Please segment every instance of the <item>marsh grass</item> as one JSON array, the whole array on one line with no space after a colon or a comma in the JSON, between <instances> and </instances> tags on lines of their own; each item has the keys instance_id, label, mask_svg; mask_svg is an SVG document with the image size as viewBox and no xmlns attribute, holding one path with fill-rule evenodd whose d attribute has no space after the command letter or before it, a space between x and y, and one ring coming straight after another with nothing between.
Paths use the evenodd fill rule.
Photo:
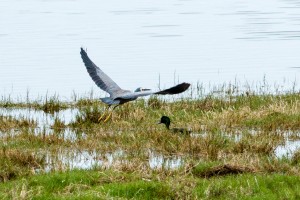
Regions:
<instances>
[{"instance_id":1,"label":"marsh grass","mask_svg":"<svg viewBox=\"0 0 300 200\"><path fill-rule=\"evenodd\" d=\"M262 132L255 134L250 134L246 132L245 131L242 137L242 138L233 145L233 152L237 153L241 153L245 152L252 153L268 155L270 155L275 149L284 139L284 137L280 135L278 135L273 132L269 133L270 132ZM272 140L269 139L272 138Z\"/></svg>"},{"instance_id":2,"label":"marsh grass","mask_svg":"<svg viewBox=\"0 0 300 200\"><path fill-rule=\"evenodd\" d=\"M245 173L249 173L253 172L253 170L247 167L243 167L239 165L236 166L232 165L224 164L226 165L221 165L212 167L208 169L206 169L202 171L198 170L194 170L194 174L201 177L210 178L214 176L220 176L233 175Z\"/></svg>"},{"instance_id":3,"label":"marsh grass","mask_svg":"<svg viewBox=\"0 0 300 200\"><path fill-rule=\"evenodd\" d=\"M79 109L79 113L75 116L75 121L69 124L71 127L86 126L90 126L93 124L99 124L100 120L99 119L104 112L105 112L105 108L101 107L103 108L100 107L96 104L92 104L92 106L88 106L82 107Z\"/></svg>"},{"instance_id":4,"label":"marsh grass","mask_svg":"<svg viewBox=\"0 0 300 200\"><path fill-rule=\"evenodd\" d=\"M64 121L63 121L59 118L56 116L52 125L51 124L51 128L52 128L58 131L59 130L61 130L67 127L67 126Z\"/></svg>"},{"instance_id":5,"label":"marsh grass","mask_svg":"<svg viewBox=\"0 0 300 200\"><path fill-rule=\"evenodd\" d=\"M0 161L0 180L1 182L5 182L16 177L28 175L33 174L35 174L35 169L37 168L41 168L44 163L44 158L42 157L37 156L34 152L18 150L19 149L7 149L3 147L1 152L0 153L1 160Z\"/></svg>"},{"instance_id":6,"label":"marsh grass","mask_svg":"<svg viewBox=\"0 0 300 200\"><path fill-rule=\"evenodd\" d=\"M299 165L300 163L300 149L299 149L295 151L292 157L291 162L293 165Z\"/></svg>"},{"instance_id":7,"label":"marsh grass","mask_svg":"<svg viewBox=\"0 0 300 200\"><path fill-rule=\"evenodd\" d=\"M8 182L1 186L4 191L0 196L4 198L49 198L54 199L84 197L88 198L179 199L214 199L225 198L239 199L255 197L280 198L280 192L284 192L286 198L299 198L299 183L296 181L300 174L299 159L299 151L294 152L291 158L279 158L274 155L276 147L289 139L299 140L300 116L300 98L297 92L277 93L269 93L265 86L258 91L242 90L237 86L230 85L216 88L211 92L200 91L191 93L189 97L170 100L159 97L152 97L147 100L142 99L119 106L113 112L111 119L104 123L97 120L106 111L106 105L92 98L78 98L70 103L60 102L57 96L48 98L42 102L27 102L15 105L8 100L0 104L8 107L21 106L42 110L53 117L53 122L50 126L54 131L49 131L47 126L36 131L36 123L23 117L0 116L0 131L6 133L1 135L2 145L0 168L2 180ZM104 165L91 167L89 171L70 170L63 160L71 159L65 151L73 155L82 155L86 152L95 152L93 159L97 161L102 160ZM162 114L171 117L171 127L181 127L191 129L192 135L173 134L163 126L157 124ZM52 113L66 108L75 108L80 110L68 124ZM154 154L161 156L163 161L161 167L151 168L149 163ZM169 158L180 159L180 164L174 168L168 168L164 162ZM45 175L46 158L58 166ZM75 139L65 139L64 134L67 129L73 130ZM109 163L105 152L114 156L114 152L122 152ZM18 134L10 134L9 129L19 128ZM38 175L33 175L36 168L40 170ZM283 181L281 185L271 180ZM204 90L200 84L197 90ZM12 193L16 187L17 193Z\"/></svg>"},{"instance_id":8,"label":"marsh grass","mask_svg":"<svg viewBox=\"0 0 300 200\"><path fill-rule=\"evenodd\" d=\"M35 107L36 109L40 109L44 111L45 113L49 113L53 114L55 112L59 112L60 110L68 108L70 106L66 103L63 103L60 101L58 96L48 97L46 96L45 100L42 104Z\"/></svg>"},{"instance_id":9,"label":"marsh grass","mask_svg":"<svg viewBox=\"0 0 300 200\"><path fill-rule=\"evenodd\" d=\"M10 129L32 128L36 127L37 123L33 120L29 119L27 119L23 117L18 118L10 116L0 116L0 131L8 131Z\"/></svg>"},{"instance_id":10,"label":"marsh grass","mask_svg":"<svg viewBox=\"0 0 300 200\"><path fill-rule=\"evenodd\" d=\"M75 107L81 108L89 106L100 105L102 104L103 105L100 101L101 100L86 98L81 98L76 101L75 102Z\"/></svg>"},{"instance_id":11,"label":"marsh grass","mask_svg":"<svg viewBox=\"0 0 300 200\"><path fill-rule=\"evenodd\" d=\"M7 108L29 108L37 110L41 110L45 112L45 113L49 113L52 114L68 108L72 108L74 106L70 103L61 101L59 98L59 96L55 95L48 97L47 93L46 96L43 100L43 98L35 100L29 100L29 98L27 98L26 102L16 100L9 97L7 98L3 97L0 101L0 107Z\"/></svg>"}]
</instances>

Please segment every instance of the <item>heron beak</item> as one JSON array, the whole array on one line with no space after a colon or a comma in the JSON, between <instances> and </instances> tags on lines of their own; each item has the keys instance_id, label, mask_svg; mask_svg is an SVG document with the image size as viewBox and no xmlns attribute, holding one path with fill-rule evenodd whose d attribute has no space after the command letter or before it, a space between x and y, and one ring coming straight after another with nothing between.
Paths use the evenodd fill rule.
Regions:
<instances>
[{"instance_id":1,"label":"heron beak","mask_svg":"<svg viewBox=\"0 0 300 200\"><path fill-rule=\"evenodd\" d=\"M157 124L161 124L163 122L160 121L158 122L157 123Z\"/></svg>"},{"instance_id":2,"label":"heron beak","mask_svg":"<svg viewBox=\"0 0 300 200\"><path fill-rule=\"evenodd\" d=\"M144 89L143 87L142 91L150 91L152 89Z\"/></svg>"}]
</instances>

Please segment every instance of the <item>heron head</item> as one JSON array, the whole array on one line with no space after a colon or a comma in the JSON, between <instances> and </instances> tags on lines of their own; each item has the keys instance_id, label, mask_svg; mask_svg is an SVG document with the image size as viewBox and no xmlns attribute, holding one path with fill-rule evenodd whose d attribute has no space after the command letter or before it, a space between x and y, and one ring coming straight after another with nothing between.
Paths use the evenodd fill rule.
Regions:
<instances>
[{"instance_id":1,"label":"heron head","mask_svg":"<svg viewBox=\"0 0 300 200\"><path fill-rule=\"evenodd\" d=\"M169 117L167 116L162 116L160 122L157 124L162 124L162 123L166 125L166 126L168 130L171 122Z\"/></svg>"},{"instance_id":2,"label":"heron head","mask_svg":"<svg viewBox=\"0 0 300 200\"><path fill-rule=\"evenodd\" d=\"M152 89L148 89L140 87L136 89L135 92L149 91Z\"/></svg>"}]
</instances>

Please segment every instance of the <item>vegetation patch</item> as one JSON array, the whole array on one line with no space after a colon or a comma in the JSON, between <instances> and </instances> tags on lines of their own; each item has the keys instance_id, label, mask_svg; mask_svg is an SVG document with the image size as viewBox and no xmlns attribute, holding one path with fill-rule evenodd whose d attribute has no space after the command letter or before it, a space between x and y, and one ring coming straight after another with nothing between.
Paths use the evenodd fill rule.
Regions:
<instances>
[{"instance_id":1,"label":"vegetation patch","mask_svg":"<svg viewBox=\"0 0 300 200\"><path fill-rule=\"evenodd\" d=\"M18 119L14 118L16 117L8 116L0 116L0 131L6 131L10 129L15 129L28 128L32 128L36 127L37 123L33 120L30 120L22 117Z\"/></svg>"},{"instance_id":2,"label":"vegetation patch","mask_svg":"<svg viewBox=\"0 0 300 200\"><path fill-rule=\"evenodd\" d=\"M197 173L198 176L208 178L215 176L220 176L231 175L245 173L249 173L255 171L247 167L243 166L236 166L227 164L223 164L225 165L215 166L210 168L204 171L200 172Z\"/></svg>"},{"instance_id":3,"label":"vegetation patch","mask_svg":"<svg viewBox=\"0 0 300 200\"><path fill-rule=\"evenodd\" d=\"M35 174L35 169L41 168L44 163L44 158L36 155L32 152L16 150L3 148L1 152L0 153L0 182L5 182L10 180L14 178L21 177L26 175Z\"/></svg>"},{"instance_id":4,"label":"vegetation patch","mask_svg":"<svg viewBox=\"0 0 300 200\"><path fill-rule=\"evenodd\" d=\"M270 131L278 129L286 130L288 129L295 130L299 130L300 128L300 114L289 114L277 112L273 112L269 114L260 118L252 119L245 121L245 125L249 127L259 127L265 130L270 130Z\"/></svg>"},{"instance_id":5,"label":"vegetation patch","mask_svg":"<svg viewBox=\"0 0 300 200\"><path fill-rule=\"evenodd\" d=\"M81 171L76 170L64 172L43 175L34 175L27 179L14 180L0 185L0 197L3 199L29 199L33 198L44 199L76 199L80 198L89 199L105 199L109 198L136 199L250 199L254 198L267 199L298 199L300 195L299 189L300 185L298 176L290 176L282 174L256 175L246 173L242 174L222 176L214 176L209 179L195 177L188 174L179 174L175 173L167 176L156 173L146 179L142 173L138 172L133 174L124 172L108 170L102 171Z\"/></svg>"},{"instance_id":6,"label":"vegetation patch","mask_svg":"<svg viewBox=\"0 0 300 200\"><path fill-rule=\"evenodd\" d=\"M104 114L104 109L96 105L91 105L93 106L83 107L79 110L79 113L75 116L75 120L71 123L70 124L71 127L82 126L90 126L93 124L99 124L100 122L100 117Z\"/></svg>"}]
</instances>

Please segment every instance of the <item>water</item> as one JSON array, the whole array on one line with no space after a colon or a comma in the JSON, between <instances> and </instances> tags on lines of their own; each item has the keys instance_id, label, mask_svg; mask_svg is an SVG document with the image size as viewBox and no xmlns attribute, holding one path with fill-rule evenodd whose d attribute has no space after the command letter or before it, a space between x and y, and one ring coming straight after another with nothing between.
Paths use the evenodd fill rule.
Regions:
<instances>
[{"instance_id":1,"label":"water","mask_svg":"<svg viewBox=\"0 0 300 200\"><path fill-rule=\"evenodd\" d=\"M45 157L46 165L44 170L48 172L52 170L73 169L81 169L104 168L110 168L117 167L123 165L130 164L130 160L126 159L126 153L121 150L117 150L113 152L102 152L82 150L63 149L59 149L56 153L47 152ZM177 169L182 166L184 162L180 156L172 156L167 157L161 154L149 150L148 156L149 160L144 162L143 164L148 165L152 169L163 169L172 170Z\"/></svg>"},{"instance_id":2,"label":"water","mask_svg":"<svg viewBox=\"0 0 300 200\"><path fill-rule=\"evenodd\" d=\"M60 130L55 130L50 127L54 124L55 119L58 119L66 124L73 122L77 113L79 112L78 109L69 109L61 110L53 114L47 113L41 110L37 110L26 108L0 108L0 116L10 116L16 119L26 119L31 121L35 121L37 124L36 128L33 129L33 133L36 135L43 135L41 134L50 135L56 133L60 135L61 139L68 140L72 142L76 141L79 136L81 140L86 137L85 131L81 130L73 129L69 128L65 128ZM21 132L17 129L13 129L5 132L0 132L0 137L11 136L15 136Z\"/></svg>"},{"instance_id":3,"label":"water","mask_svg":"<svg viewBox=\"0 0 300 200\"><path fill-rule=\"evenodd\" d=\"M55 112L54 114L45 113L44 111L40 110L31 109L25 108L0 108L0 115L3 116L11 116L15 118L20 119L24 118L29 120L33 120L37 122L37 126L38 128L42 128L46 127L48 128L52 125L53 125L54 121L56 118L62 121L66 124L68 124L75 120L75 115L79 113L78 109L70 109L60 110L59 112Z\"/></svg>"},{"instance_id":4,"label":"water","mask_svg":"<svg viewBox=\"0 0 300 200\"><path fill-rule=\"evenodd\" d=\"M90 90L99 91L88 75L84 67L79 54L79 48L82 46L88 49L88 53L95 63L99 66L123 88L133 90L140 86L157 89L160 77L161 89L171 86L176 82L186 81L195 84L199 81L206 85L246 79L249 83L262 81L264 74L270 83L278 83L289 88L299 77L300 59L299 55L300 49L300 0L286 0L244 1L240 0L218 1L177 0L159 1L148 0L144 1L133 0L125 1L118 1L114 0L105 2L93 0L86 1L72 0L1 0L0 9L0 41L1 45L0 52L0 92L1 96L26 97L27 91L32 98L56 93L63 99L69 99L72 93L83 94ZM96 93L101 96L105 93Z\"/></svg>"},{"instance_id":5,"label":"water","mask_svg":"<svg viewBox=\"0 0 300 200\"><path fill-rule=\"evenodd\" d=\"M280 158L285 157L290 158L295 154L293 153L300 149L300 140L287 140L284 145L279 145L275 150L275 155Z\"/></svg>"}]
</instances>

